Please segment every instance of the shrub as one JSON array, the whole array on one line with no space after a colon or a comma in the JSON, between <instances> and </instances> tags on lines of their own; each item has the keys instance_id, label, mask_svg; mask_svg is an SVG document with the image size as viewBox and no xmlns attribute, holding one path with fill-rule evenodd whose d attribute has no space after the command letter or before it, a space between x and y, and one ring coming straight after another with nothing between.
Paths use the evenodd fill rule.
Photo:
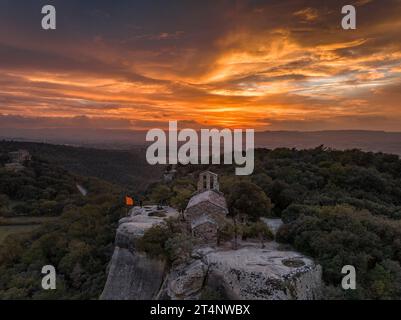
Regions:
<instances>
[{"instance_id":1,"label":"shrub","mask_svg":"<svg viewBox=\"0 0 401 320\"><path fill-rule=\"evenodd\" d=\"M242 234L243 239L252 238L258 238L261 243L262 247L264 247L264 242L267 240L273 240L274 236L272 232L269 228L264 222L260 221L256 222L250 223L248 223L244 226L243 227L243 236Z\"/></svg>"},{"instance_id":2,"label":"shrub","mask_svg":"<svg viewBox=\"0 0 401 320\"><path fill-rule=\"evenodd\" d=\"M146 252L150 257L157 258L166 258L166 254L165 245L166 242L169 238L169 228L164 225L156 225L146 230L143 236L137 240L136 246L139 251Z\"/></svg>"},{"instance_id":3,"label":"shrub","mask_svg":"<svg viewBox=\"0 0 401 320\"><path fill-rule=\"evenodd\" d=\"M271 212L272 205L271 204L270 198L267 197L263 190L252 182L245 181L241 181L233 184L228 190L226 196L228 208L231 215L245 215L248 219L252 221L256 221L259 217L264 216L268 216Z\"/></svg>"},{"instance_id":4,"label":"shrub","mask_svg":"<svg viewBox=\"0 0 401 320\"><path fill-rule=\"evenodd\" d=\"M184 263L190 259L193 247L193 240L191 236L185 233L180 233L175 235L174 235L166 241L165 246L166 253L170 263L177 264Z\"/></svg>"}]
</instances>

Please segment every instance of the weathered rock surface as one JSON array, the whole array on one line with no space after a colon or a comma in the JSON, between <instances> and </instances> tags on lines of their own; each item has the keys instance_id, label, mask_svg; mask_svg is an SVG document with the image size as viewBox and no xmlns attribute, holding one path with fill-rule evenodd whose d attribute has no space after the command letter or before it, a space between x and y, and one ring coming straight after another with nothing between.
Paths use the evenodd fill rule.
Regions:
<instances>
[{"instance_id":1,"label":"weathered rock surface","mask_svg":"<svg viewBox=\"0 0 401 320\"><path fill-rule=\"evenodd\" d=\"M174 300L187 299L195 299L199 298L202 289L206 278L208 267L200 260L194 260L193 262L187 265L181 265L173 269L170 273L168 277L167 284L167 294L170 298Z\"/></svg>"},{"instance_id":2,"label":"weathered rock surface","mask_svg":"<svg viewBox=\"0 0 401 320\"><path fill-rule=\"evenodd\" d=\"M166 270L166 264L160 260L149 259L146 255L135 250L134 240L142 236L147 229L156 224L162 223L166 217L179 214L173 209L165 208L165 217L154 216L156 208L150 207L146 209L137 208L132 211L130 217L121 219L116 238L116 247L110 266L107 282L101 297L103 299L130 299L134 300L147 299L199 299L203 291L207 289L217 292L222 298L231 299L316 299L320 298L321 280L321 267L308 258L299 253L292 251L281 251L278 244L274 242L269 242L263 250L258 243L242 242L238 250L230 250L221 248L201 247L193 251L191 261ZM156 215L162 215L159 211Z\"/></svg>"},{"instance_id":3,"label":"weathered rock surface","mask_svg":"<svg viewBox=\"0 0 401 320\"><path fill-rule=\"evenodd\" d=\"M140 300L153 299L159 290L164 277L165 263L159 260L149 259L146 255L135 253L131 253L128 249L116 247L111 262L108 277L101 299L106 300Z\"/></svg>"},{"instance_id":4,"label":"weathered rock surface","mask_svg":"<svg viewBox=\"0 0 401 320\"><path fill-rule=\"evenodd\" d=\"M156 206L148 206L143 208L135 207L131 210L130 216L120 219L116 235L115 248L109 267L108 277L102 294L100 298L107 300L135 300L154 299L159 291L165 276L165 262L155 259L151 259L144 254L139 252L135 249L135 239L141 238L146 230L155 225L163 223L164 219L178 215L177 211L169 207L165 207L159 211Z\"/></svg>"},{"instance_id":5,"label":"weathered rock surface","mask_svg":"<svg viewBox=\"0 0 401 320\"><path fill-rule=\"evenodd\" d=\"M166 218L171 217L178 215L178 212L174 209L170 207L163 207L161 210L157 209L157 206L146 206L142 208L140 207L135 207L130 211L130 215L121 219L120 219L118 228L116 234L116 246L129 248L132 244L135 239L142 237L145 231L151 227L157 224L161 224Z\"/></svg>"},{"instance_id":6,"label":"weathered rock surface","mask_svg":"<svg viewBox=\"0 0 401 320\"><path fill-rule=\"evenodd\" d=\"M206 285L223 293L223 295L230 299L237 299L254 300L258 299L269 300L278 300L299 299L303 300L316 299L320 297L321 275L321 267L317 265L310 259L296 252L288 251L278 251L276 247L278 244L271 242L268 248L262 249L255 246L244 247L237 250L223 251L216 251L205 255L202 259L208 267L208 278Z\"/></svg>"}]
</instances>

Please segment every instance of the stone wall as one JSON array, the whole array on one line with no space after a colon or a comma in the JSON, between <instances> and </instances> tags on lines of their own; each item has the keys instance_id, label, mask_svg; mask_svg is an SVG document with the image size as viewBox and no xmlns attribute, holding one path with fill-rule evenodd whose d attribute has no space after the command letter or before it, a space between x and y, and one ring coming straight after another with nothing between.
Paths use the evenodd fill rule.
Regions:
<instances>
[{"instance_id":1,"label":"stone wall","mask_svg":"<svg viewBox=\"0 0 401 320\"><path fill-rule=\"evenodd\" d=\"M217 239L217 230L218 228L216 223L206 222L192 228L192 232L193 236L197 238L202 240L203 242L212 243L216 243Z\"/></svg>"},{"instance_id":2,"label":"stone wall","mask_svg":"<svg viewBox=\"0 0 401 320\"><path fill-rule=\"evenodd\" d=\"M209 215L215 220L221 220L222 217L225 217L226 213L222 208L209 202L202 202L189 208L185 211L185 218L189 221L195 220L196 219L205 214Z\"/></svg>"}]
</instances>

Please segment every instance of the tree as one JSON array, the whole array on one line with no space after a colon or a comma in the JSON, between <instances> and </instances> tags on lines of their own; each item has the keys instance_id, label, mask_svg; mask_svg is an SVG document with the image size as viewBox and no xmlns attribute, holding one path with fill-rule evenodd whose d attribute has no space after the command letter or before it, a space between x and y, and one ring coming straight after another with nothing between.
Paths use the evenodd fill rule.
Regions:
<instances>
[{"instance_id":1,"label":"tree","mask_svg":"<svg viewBox=\"0 0 401 320\"><path fill-rule=\"evenodd\" d=\"M150 195L150 200L158 204L162 204L167 203L173 194L170 188L166 185L162 184L158 184L152 191Z\"/></svg>"},{"instance_id":2,"label":"tree","mask_svg":"<svg viewBox=\"0 0 401 320\"><path fill-rule=\"evenodd\" d=\"M299 204L292 204L286 208L282 213L281 217L284 223L288 223L294 221L299 217L302 215L314 215L318 214L319 210L316 207Z\"/></svg>"},{"instance_id":3,"label":"tree","mask_svg":"<svg viewBox=\"0 0 401 320\"><path fill-rule=\"evenodd\" d=\"M6 216L10 214L10 210L9 207L10 201L8 196L4 194L0 194L0 216Z\"/></svg>"},{"instance_id":4,"label":"tree","mask_svg":"<svg viewBox=\"0 0 401 320\"><path fill-rule=\"evenodd\" d=\"M230 222L227 221L222 227L218 228L217 235L217 246L218 246L223 242L231 240L234 237L235 233L234 224Z\"/></svg>"},{"instance_id":5,"label":"tree","mask_svg":"<svg viewBox=\"0 0 401 320\"><path fill-rule=\"evenodd\" d=\"M193 193L193 191L187 189L175 188L174 187L175 195L170 201L171 205L178 209L179 211L183 211L186 207L189 200Z\"/></svg>"},{"instance_id":6,"label":"tree","mask_svg":"<svg viewBox=\"0 0 401 320\"><path fill-rule=\"evenodd\" d=\"M179 264L186 262L190 259L193 247L193 240L188 234L184 233L179 233L174 235L166 241L165 246L166 251L168 259L169 259L170 263Z\"/></svg>"},{"instance_id":7,"label":"tree","mask_svg":"<svg viewBox=\"0 0 401 320\"><path fill-rule=\"evenodd\" d=\"M263 191L267 194L270 192L272 187L273 181L271 177L264 173L260 173L253 176L252 177L252 182L261 187Z\"/></svg>"},{"instance_id":8,"label":"tree","mask_svg":"<svg viewBox=\"0 0 401 320\"><path fill-rule=\"evenodd\" d=\"M246 237L253 238L258 238L261 244L261 247L264 248L265 244L264 245L265 240L273 240L274 237L272 232L266 224L262 221L258 221L256 222L252 222L247 224L244 228L243 237L248 238Z\"/></svg>"},{"instance_id":9,"label":"tree","mask_svg":"<svg viewBox=\"0 0 401 320\"><path fill-rule=\"evenodd\" d=\"M262 189L253 183L248 181L239 181L241 182L234 183L226 196L228 208L231 216L236 217L247 218L252 221L256 221L260 217L264 216L268 216L271 212L272 205L271 204L270 198L268 198Z\"/></svg>"}]
</instances>

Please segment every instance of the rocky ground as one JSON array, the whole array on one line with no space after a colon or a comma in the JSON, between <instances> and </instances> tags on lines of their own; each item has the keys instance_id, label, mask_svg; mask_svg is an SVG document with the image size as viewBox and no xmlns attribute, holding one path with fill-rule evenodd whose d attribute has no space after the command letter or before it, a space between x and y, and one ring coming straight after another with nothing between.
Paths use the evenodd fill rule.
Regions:
<instances>
[{"instance_id":1,"label":"rocky ground","mask_svg":"<svg viewBox=\"0 0 401 320\"><path fill-rule=\"evenodd\" d=\"M205 246L194 249L191 260L184 264L168 268L164 261L152 259L134 249L134 239L143 236L144 232L153 225L163 222L166 217L177 216L178 212L166 206L163 210L165 217L161 217L160 211L154 205L144 208L133 208L130 216L120 220L120 224L116 236L116 245L112 260L110 264L108 278L101 299L119 300L164 299L195 299L204 298L206 294L215 298L230 299L261 299L265 300L290 299L316 299L320 297L321 283L321 267L308 258L294 251L283 251L276 242L269 242L264 249L256 242L242 242L237 250L228 249L222 247L216 248ZM280 221L269 221L275 225L280 224Z\"/></svg>"}]
</instances>

